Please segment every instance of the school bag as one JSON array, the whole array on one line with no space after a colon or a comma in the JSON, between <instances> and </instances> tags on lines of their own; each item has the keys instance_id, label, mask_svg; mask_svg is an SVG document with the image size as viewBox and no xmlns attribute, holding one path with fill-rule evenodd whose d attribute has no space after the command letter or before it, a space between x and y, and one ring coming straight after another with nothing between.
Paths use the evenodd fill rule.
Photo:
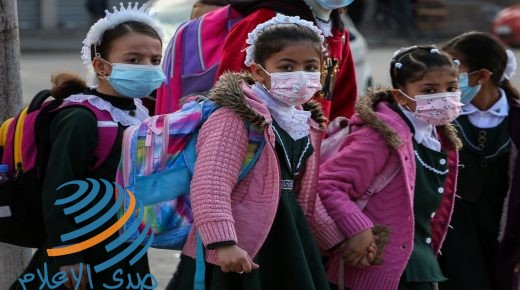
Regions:
<instances>
[{"instance_id":1,"label":"school bag","mask_svg":"<svg viewBox=\"0 0 520 290\"><path fill-rule=\"evenodd\" d=\"M86 101L82 103L67 102L62 99L52 98L50 90L43 90L35 95L30 104L14 117L5 121L0 128L0 163L9 165L8 182L0 184L0 242L26 247L38 248L42 246L46 240L46 232L43 220L41 198L41 188L46 169L47 161L50 150L50 142L46 139L52 118L56 113L65 108L74 107L82 107L91 111L98 120L98 134L104 137L95 150L96 161L91 170L98 168L107 158L115 144L119 126L113 121L109 112L101 110L91 105Z\"/></svg>"},{"instance_id":2,"label":"school bag","mask_svg":"<svg viewBox=\"0 0 520 290\"><path fill-rule=\"evenodd\" d=\"M196 147L198 132L201 126L218 107L214 102L203 96L187 103L178 111L170 114L158 115L145 119L140 125L128 127L124 132L121 163L116 178L119 184L123 185L125 191L130 191L141 204L140 209L136 210L120 231L120 235L127 237L126 242L132 242L138 239L143 229L150 228L147 235L152 235L150 247L181 250L185 242L193 223L190 198L190 185L196 159ZM247 122L243 122L248 132L248 149L238 178L239 182L243 179L253 166L260 155L265 144L263 130ZM125 193L124 206L119 215L127 211L130 203L129 194Z\"/></svg>"},{"instance_id":3,"label":"school bag","mask_svg":"<svg viewBox=\"0 0 520 290\"><path fill-rule=\"evenodd\" d=\"M242 15L229 5L208 13L196 19L181 24L167 46L164 57L163 67L167 80L157 91L156 114L163 114L177 111L185 101L185 97L204 94L214 85L216 75L223 53L223 42L233 26L242 19Z\"/></svg>"}]
</instances>

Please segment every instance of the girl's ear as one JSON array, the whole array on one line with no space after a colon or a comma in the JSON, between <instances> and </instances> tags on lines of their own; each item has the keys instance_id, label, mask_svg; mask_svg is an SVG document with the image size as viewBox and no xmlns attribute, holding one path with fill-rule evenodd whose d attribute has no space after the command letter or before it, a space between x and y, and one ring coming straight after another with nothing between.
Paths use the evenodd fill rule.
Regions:
<instances>
[{"instance_id":1,"label":"girl's ear","mask_svg":"<svg viewBox=\"0 0 520 290\"><path fill-rule=\"evenodd\" d=\"M401 106L407 105L408 101L408 99L404 96L402 94L400 90L398 89L394 89L390 91L394 99L398 104L403 105Z\"/></svg>"},{"instance_id":2,"label":"girl's ear","mask_svg":"<svg viewBox=\"0 0 520 290\"><path fill-rule=\"evenodd\" d=\"M256 82L264 83L265 85L266 81L266 74L264 70L261 66L255 63L253 63L252 65L251 63L250 69L253 77Z\"/></svg>"},{"instance_id":3,"label":"girl's ear","mask_svg":"<svg viewBox=\"0 0 520 290\"><path fill-rule=\"evenodd\" d=\"M97 76L103 78L110 75L111 71L111 67L107 62L102 59L98 57L95 57L92 61L92 65Z\"/></svg>"},{"instance_id":4,"label":"girl's ear","mask_svg":"<svg viewBox=\"0 0 520 290\"><path fill-rule=\"evenodd\" d=\"M482 69L477 73L478 79L478 84L483 84L488 82L491 80L492 72L486 69Z\"/></svg>"}]
</instances>

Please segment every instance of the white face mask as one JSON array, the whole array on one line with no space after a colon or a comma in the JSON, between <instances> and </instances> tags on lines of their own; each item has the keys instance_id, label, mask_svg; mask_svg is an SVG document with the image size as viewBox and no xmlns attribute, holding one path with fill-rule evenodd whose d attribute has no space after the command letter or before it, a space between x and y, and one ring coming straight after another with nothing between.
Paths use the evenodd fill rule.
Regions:
<instances>
[{"instance_id":1,"label":"white face mask","mask_svg":"<svg viewBox=\"0 0 520 290\"><path fill-rule=\"evenodd\" d=\"M268 91L272 97L285 104L292 106L302 105L308 101L322 88L320 80L321 80L321 72L307 72L303 71L270 73L262 68L271 78L271 87Z\"/></svg>"}]
</instances>

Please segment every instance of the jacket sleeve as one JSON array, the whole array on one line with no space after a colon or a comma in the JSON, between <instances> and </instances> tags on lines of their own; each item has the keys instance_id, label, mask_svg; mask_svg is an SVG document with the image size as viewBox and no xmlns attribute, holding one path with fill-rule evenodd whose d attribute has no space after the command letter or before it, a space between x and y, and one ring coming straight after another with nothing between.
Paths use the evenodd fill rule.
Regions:
<instances>
[{"instance_id":1,"label":"jacket sleeve","mask_svg":"<svg viewBox=\"0 0 520 290\"><path fill-rule=\"evenodd\" d=\"M86 109L78 108L69 108L62 111L56 115L51 123L49 134L51 146L45 177L42 186L42 200L43 216L48 238L49 247L56 247L75 244L76 240L61 242L60 235L79 229L71 215L64 215L63 206L54 205L57 200L67 197L74 193L75 189L65 188L57 191L58 187L67 182L86 178L93 158L94 151L98 141L97 121L94 115ZM76 264L83 261L81 252L68 255L54 258L60 266Z\"/></svg>"},{"instance_id":2,"label":"jacket sleeve","mask_svg":"<svg viewBox=\"0 0 520 290\"><path fill-rule=\"evenodd\" d=\"M239 72L247 69L244 63L246 54L245 49L247 46L246 42L248 35L257 25L266 21L275 16L275 14L272 10L266 9L259 9L246 17L240 21L231 29L224 42L224 50L220 64L217 72L216 79L218 79L224 73L228 71Z\"/></svg>"},{"instance_id":3,"label":"jacket sleeve","mask_svg":"<svg viewBox=\"0 0 520 290\"><path fill-rule=\"evenodd\" d=\"M355 68L354 62L350 45L348 41L348 34L346 34L346 43L343 50L343 59L336 78L332 98L332 103L330 109L330 113L329 120L334 120L335 118L340 116L350 118L354 112L354 106L358 95Z\"/></svg>"},{"instance_id":4,"label":"jacket sleeve","mask_svg":"<svg viewBox=\"0 0 520 290\"><path fill-rule=\"evenodd\" d=\"M348 135L337 154L326 161L320 167L320 178L318 184L318 191L323 203L329 214L336 223L340 231L349 239L362 231L373 227L373 223L360 209L356 204L355 200L362 196L382 169L388 157L390 150L380 134L372 128L365 127Z\"/></svg>"},{"instance_id":5,"label":"jacket sleeve","mask_svg":"<svg viewBox=\"0 0 520 290\"><path fill-rule=\"evenodd\" d=\"M317 193L316 189L318 180L320 152L319 148L321 140L321 135L316 138L313 138L317 144L312 145L316 148L314 152L306 162L304 174L300 178L297 183L297 197L298 201L305 213L311 230L316 241L320 249L324 250L328 250L345 240L345 236L340 232L334 220L329 215L322 202L320 197Z\"/></svg>"},{"instance_id":6,"label":"jacket sleeve","mask_svg":"<svg viewBox=\"0 0 520 290\"><path fill-rule=\"evenodd\" d=\"M319 247L324 250L328 250L332 248L340 243L346 239L345 235L341 232L333 219L329 215L321 200L319 194L316 198L316 200L313 212L313 217L310 223L314 235Z\"/></svg>"},{"instance_id":7,"label":"jacket sleeve","mask_svg":"<svg viewBox=\"0 0 520 290\"><path fill-rule=\"evenodd\" d=\"M237 238L231 204L231 195L237 182L242 163L246 153L248 144L247 131L241 118L229 109L221 108L211 115L200 130L197 145L197 157L191 187L191 199L195 225L202 238L204 245L210 245L215 243L232 241L237 242Z\"/></svg>"}]
</instances>

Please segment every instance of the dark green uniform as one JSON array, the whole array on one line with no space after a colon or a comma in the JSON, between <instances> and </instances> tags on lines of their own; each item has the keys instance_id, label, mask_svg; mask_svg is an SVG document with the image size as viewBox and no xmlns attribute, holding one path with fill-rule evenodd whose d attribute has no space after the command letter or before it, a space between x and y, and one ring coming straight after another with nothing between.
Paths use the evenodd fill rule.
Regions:
<instances>
[{"instance_id":1,"label":"dark green uniform","mask_svg":"<svg viewBox=\"0 0 520 290\"><path fill-rule=\"evenodd\" d=\"M55 201L70 195L77 190L71 186L59 191L55 190L61 185L69 181L88 178L105 179L111 182L115 180L115 173L120 160L124 127L119 125L118 136L110 154L104 163L92 172L87 169L94 164L93 152L99 141L98 134L97 121L92 112L84 108L73 107L64 109L53 118L48 133L49 140L52 146L42 189L42 204L48 239L45 247L37 250L24 273L31 273L36 277L32 283L25 283L25 288L17 281L12 285L11 289L52 289L47 286L39 288L43 284L37 274L38 268L42 274L46 264L49 280L59 271L59 266L83 263L90 265L93 289L106 289L101 285L118 285L118 280L114 282L113 275L116 270L121 269L124 274L117 277L127 280L125 275L130 274L135 282L137 273L143 278L149 272L148 263L146 255L140 259L132 267L129 263L130 257L103 271L95 274L93 267L107 260L115 254L108 254L104 247L118 237L118 232L98 245L78 253L54 258L47 256L46 249L63 244L60 239L60 235L70 232L99 218L112 206L114 202L109 202L105 208L84 223L76 224L72 217L64 214L63 207L55 206ZM88 93L97 95L109 102L114 106L123 110L136 110L133 99L108 96L93 91ZM103 226L76 241L72 241L68 244L83 241L101 232L117 221L115 216L109 219ZM104 194L98 194L91 204L97 204ZM63 285L55 289L62 290L67 289ZM151 285L150 279L146 285ZM86 289L91 289L89 284Z\"/></svg>"},{"instance_id":2,"label":"dark green uniform","mask_svg":"<svg viewBox=\"0 0 520 290\"><path fill-rule=\"evenodd\" d=\"M415 224L414 247L410 258L407 264L399 285L399 290L429 290L434 289L434 283L442 281L446 279L443 275L432 248L431 229L431 219L434 215L440 203L441 197L444 192L444 185L448 172L447 154L444 152L437 152L415 142L414 139L414 150L416 157L416 179L414 197L414 220Z\"/></svg>"},{"instance_id":3,"label":"dark green uniform","mask_svg":"<svg viewBox=\"0 0 520 290\"><path fill-rule=\"evenodd\" d=\"M281 196L274 221L266 240L254 260L261 267L248 274L223 273L220 267L206 263L206 290L231 290L235 289L252 290L325 290L329 288L319 252L304 214L296 199L296 195L293 189L293 183L299 176L300 171L303 170L306 160L313 152L309 136L295 141L274 122L276 137L276 150L280 164L282 189ZM195 260L183 255L178 270L172 282L166 289L193 289L193 279L195 271Z\"/></svg>"},{"instance_id":4,"label":"dark green uniform","mask_svg":"<svg viewBox=\"0 0 520 290\"><path fill-rule=\"evenodd\" d=\"M440 262L449 281L441 284L441 289L466 290L493 290L498 289L495 280L495 253L500 221L504 199L508 191L509 181L508 171L511 142L508 127L508 118L504 119L497 127L486 129L477 128L470 123L467 116L461 116L455 121L464 146L460 153L460 161L461 167L458 180L458 194L462 197L456 200L455 209L451 224L454 229L448 232Z\"/></svg>"}]
</instances>

